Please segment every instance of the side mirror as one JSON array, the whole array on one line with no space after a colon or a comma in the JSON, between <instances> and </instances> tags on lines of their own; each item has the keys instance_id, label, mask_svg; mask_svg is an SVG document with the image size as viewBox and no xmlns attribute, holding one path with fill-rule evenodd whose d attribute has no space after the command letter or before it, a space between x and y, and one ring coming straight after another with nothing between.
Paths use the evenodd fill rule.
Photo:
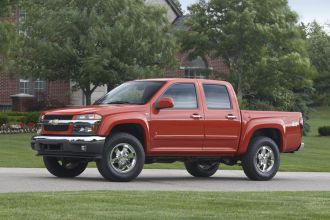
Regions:
<instances>
[{"instance_id":1,"label":"side mirror","mask_svg":"<svg viewBox=\"0 0 330 220\"><path fill-rule=\"evenodd\" d=\"M158 103L156 103L156 109L160 110L161 109L172 108L174 105L173 99L168 97L162 97L164 98L160 98L158 101Z\"/></svg>"}]
</instances>

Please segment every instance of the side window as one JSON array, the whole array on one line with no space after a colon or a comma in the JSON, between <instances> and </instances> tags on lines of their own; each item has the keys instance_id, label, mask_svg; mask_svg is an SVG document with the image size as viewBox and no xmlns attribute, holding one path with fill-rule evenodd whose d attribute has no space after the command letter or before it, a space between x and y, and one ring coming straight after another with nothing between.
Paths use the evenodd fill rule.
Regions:
<instances>
[{"instance_id":1,"label":"side window","mask_svg":"<svg viewBox=\"0 0 330 220\"><path fill-rule=\"evenodd\" d=\"M181 83L179 84L175 84L168 88L166 92L161 96L164 97L169 97L173 99L174 103L174 109L196 109L198 108L196 90L195 85L192 83Z\"/></svg>"},{"instance_id":2,"label":"side window","mask_svg":"<svg viewBox=\"0 0 330 220\"><path fill-rule=\"evenodd\" d=\"M226 86L221 85L209 84L203 84L203 88L205 96L207 108L210 109L231 109L231 104L228 92Z\"/></svg>"}]
</instances>

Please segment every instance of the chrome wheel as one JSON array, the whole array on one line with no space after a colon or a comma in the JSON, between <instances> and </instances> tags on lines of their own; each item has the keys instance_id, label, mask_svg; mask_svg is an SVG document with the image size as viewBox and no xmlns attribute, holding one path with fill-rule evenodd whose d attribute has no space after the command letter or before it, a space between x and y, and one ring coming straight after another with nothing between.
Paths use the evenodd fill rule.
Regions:
<instances>
[{"instance_id":1,"label":"chrome wheel","mask_svg":"<svg viewBox=\"0 0 330 220\"><path fill-rule=\"evenodd\" d=\"M268 146L262 146L257 152L254 159L256 167L260 172L265 173L269 172L273 167L274 165L275 158L273 150Z\"/></svg>"},{"instance_id":2,"label":"chrome wheel","mask_svg":"<svg viewBox=\"0 0 330 220\"><path fill-rule=\"evenodd\" d=\"M136 153L134 149L130 144L124 143L120 143L115 146L110 153L109 158L109 164L113 169L119 173L127 173L133 169L135 167L136 163Z\"/></svg>"}]
</instances>

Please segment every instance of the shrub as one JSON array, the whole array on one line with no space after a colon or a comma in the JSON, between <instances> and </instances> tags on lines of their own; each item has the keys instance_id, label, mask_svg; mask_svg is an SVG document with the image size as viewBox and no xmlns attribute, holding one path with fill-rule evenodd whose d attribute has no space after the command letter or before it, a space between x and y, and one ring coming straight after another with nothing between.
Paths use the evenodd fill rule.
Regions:
<instances>
[{"instance_id":1,"label":"shrub","mask_svg":"<svg viewBox=\"0 0 330 220\"><path fill-rule=\"evenodd\" d=\"M4 114L1 114L0 117L0 126L4 124L7 124L9 121L8 116Z\"/></svg>"},{"instance_id":2,"label":"shrub","mask_svg":"<svg viewBox=\"0 0 330 220\"><path fill-rule=\"evenodd\" d=\"M330 126L322 126L324 127L319 127L318 131L320 136L330 136Z\"/></svg>"},{"instance_id":3,"label":"shrub","mask_svg":"<svg viewBox=\"0 0 330 220\"><path fill-rule=\"evenodd\" d=\"M0 118L6 118L6 122L14 123L23 122L26 124L30 123L28 122L38 123L39 118L40 114L40 112L7 112L6 114L2 113L0 113ZM1 123L1 119L0 121Z\"/></svg>"},{"instance_id":4,"label":"shrub","mask_svg":"<svg viewBox=\"0 0 330 220\"><path fill-rule=\"evenodd\" d=\"M10 116L8 117L9 119L10 124L11 123L15 123L20 122L24 120L25 116Z\"/></svg>"},{"instance_id":5,"label":"shrub","mask_svg":"<svg viewBox=\"0 0 330 220\"><path fill-rule=\"evenodd\" d=\"M26 114L23 122L26 124L29 124L31 122L36 124L37 123L38 123L40 115L40 113L38 112L30 112Z\"/></svg>"}]
</instances>

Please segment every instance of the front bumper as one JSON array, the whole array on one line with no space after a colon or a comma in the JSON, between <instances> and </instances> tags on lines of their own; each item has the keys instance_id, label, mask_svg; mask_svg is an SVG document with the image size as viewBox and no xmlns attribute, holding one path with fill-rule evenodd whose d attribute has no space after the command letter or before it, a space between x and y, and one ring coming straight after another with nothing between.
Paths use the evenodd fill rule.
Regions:
<instances>
[{"instance_id":1,"label":"front bumper","mask_svg":"<svg viewBox=\"0 0 330 220\"><path fill-rule=\"evenodd\" d=\"M106 137L96 136L45 136L41 135L39 136L34 136L31 141L31 145L32 149L38 152L38 155L44 156L63 157L79 158L96 159L101 158Z\"/></svg>"}]
</instances>

